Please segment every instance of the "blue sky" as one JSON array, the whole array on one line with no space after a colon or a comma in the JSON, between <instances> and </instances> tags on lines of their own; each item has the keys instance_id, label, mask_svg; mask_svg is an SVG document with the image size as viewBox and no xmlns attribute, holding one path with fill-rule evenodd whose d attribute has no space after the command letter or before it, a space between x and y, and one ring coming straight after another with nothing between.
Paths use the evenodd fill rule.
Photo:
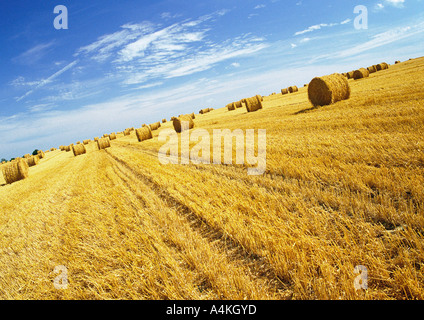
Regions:
<instances>
[{"instance_id":1,"label":"blue sky","mask_svg":"<svg viewBox=\"0 0 424 320\"><path fill-rule=\"evenodd\" d=\"M390 63L424 55L424 0L380 0L359 2L348 0L297 0L293 1L273 0L256 1L242 0L180 1L176 0L156 1L65 0L61 1L37 0L17 0L8 2L2 1L0 13L0 133L1 137L0 158L17 157L36 149L47 149L131 127L137 127L182 113L195 112L205 107L219 108L230 102L257 94L268 95L290 85L302 86L314 77L335 72L343 72L384 61ZM52 24L56 16L53 12L55 5L65 5L68 10L68 30L56 30ZM354 29L355 14L353 9L358 5L365 5L368 10L368 29Z\"/></svg>"}]
</instances>

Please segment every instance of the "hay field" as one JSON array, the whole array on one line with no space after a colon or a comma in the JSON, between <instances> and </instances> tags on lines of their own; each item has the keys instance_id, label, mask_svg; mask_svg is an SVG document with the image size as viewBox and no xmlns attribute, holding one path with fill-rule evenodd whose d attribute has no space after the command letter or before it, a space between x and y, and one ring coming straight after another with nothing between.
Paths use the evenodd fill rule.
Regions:
<instances>
[{"instance_id":1,"label":"hay field","mask_svg":"<svg viewBox=\"0 0 424 320\"><path fill-rule=\"evenodd\" d=\"M173 126L170 120L153 132L153 139L138 142L135 131L126 136L119 133L108 149L98 150L95 141L86 145L87 153L74 157L72 153L58 150L46 153L37 166L29 168L29 178L7 185L0 177L0 299L424 299L424 57L397 64L357 81L350 79L351 98L328 106L313 109L308 99L306 86L291 94L264 97L263 109L248 114L245 107L230 111L223 107L202 115L196 113L195 128L214 129L267 129L267 168L264 176L247 176L246 167L239 165L161 165L158 160L158 150L162 145L157 138L160 131ZM54 267L63 264L68 270L69 287L61 291L53 287ZM368 290L354 290L354 267L362 264L368 269Z\"/></svg>"}]
</instances>

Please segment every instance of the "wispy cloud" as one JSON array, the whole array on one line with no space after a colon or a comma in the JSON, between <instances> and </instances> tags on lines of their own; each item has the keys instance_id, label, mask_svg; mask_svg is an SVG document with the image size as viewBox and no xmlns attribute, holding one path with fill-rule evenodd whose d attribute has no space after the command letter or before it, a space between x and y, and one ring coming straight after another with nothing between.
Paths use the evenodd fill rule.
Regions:
<instances>
[{"instance_id":1,"label":"wispy cloud","mask_svg":"<svg viewBox=\"0 0 424 320\"><path fill-rule=\"evenodd\" d=\"M389 5L394 6L392 7L403 8L404 6L405 0L385 0L385 2Z\"/></svg>"},{"instance_id":2,"label":"wispy cloud","mask_svg":"<svg viewBox=\"0 0 424 320\"><path fill-rule=\"evenodd\" d=\"M78 60L75 60L63 68L47 78L48 79L43 79L39 81L38 82L36 86L32 89L28 91L22 96L17 98L16 101L20 101L31 94L32 93L36 90L46 85L47 84L52 82L52 81L63 73L70 69L78 63Z\"/></svg>"},{"instance_id":3,"label":"wispy cloud","mask_svg":"<svg viewBox=\"0 0 424 320\"><path fill-rule=\"evenodd\" d=\"M252 54L267 47L263 39L247 34L220 42L212 41L208 34L211 29L210 23L227 13L227 10L221 10L195 19L189 19L164 27L147 22L136 24L128 24L121 27L122 30L100 37L94 42L77 50L76 56L83 55L100 63L108 60L116 78L121 80L121 84L128 85L142 84L152 80L157 81L184 76L207 70L211 68L220 62L240 56Z\"/></svg>"},{"instance_id":4,"label":"wispy cloud","mask_svg":"<svg viewBox=\"0 0 424 320\"><path fill-rule=\"evenodd\" d=\"M311 32L322 29L323 28L328 27L332 27L338 25L338 23L332 23L328 24L326 23L323 23L315 25L308 27L308 28L301 31L296 32L294 35L296 36Z\"/></svg>"},{"instance_id":5,"label":"wispy cloud","mask_svg":"<svg viewBox=\"0 0 424 320\"><path fill-rule=\"evenodd\" d=\"M35 46L24 52L18 56L12 59L12 61L18 63L27 65L29 64L33 64L37 62L44 56L45 56L48 51L48 50L51 46L52 48L53 42L48 42L50 43L45 43L39 44Z\"/></svg>"}]
</instances>

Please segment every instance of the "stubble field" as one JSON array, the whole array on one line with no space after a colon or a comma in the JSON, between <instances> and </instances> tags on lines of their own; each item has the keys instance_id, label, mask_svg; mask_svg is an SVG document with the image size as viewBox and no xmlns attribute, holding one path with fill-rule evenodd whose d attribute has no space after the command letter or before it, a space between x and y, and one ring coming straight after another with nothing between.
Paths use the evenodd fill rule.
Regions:
<instances>
[{"instance_id":1,"label":"stubble field","mask_svg":"<svg viewBox=\"0 0 424 320\"><path fill-rule=\"evenodd\" d=\"M424 58L402 62L359 81L349 80L351 98L326 107L312 109L304 86L296 93L283 96L279 94L264 97L264 109L247 114L245 107L232 111L222 108L203 115L196 114L195 128L212 129L266 129L267 139L266 174L259 176L249 176L244 165L162 165L158 159L158 151L163 144L156 139L161 130L173 127L169 121L153 133L154 139L138 142L134 132L129 136L119 135L106 150L98 150L94 141L87 145L87 153L76 157L72 153L58 150L46 154L39 164L31 168L27 179L7 185L0 175L0 299L424 299L424 90ZM68 289L56 290L52 281L59 275L52 272L57 265L67 266L69 283ZM364 265L368 272L368 290L356 290L354 267Z\"/></svg>"}]
</instances>

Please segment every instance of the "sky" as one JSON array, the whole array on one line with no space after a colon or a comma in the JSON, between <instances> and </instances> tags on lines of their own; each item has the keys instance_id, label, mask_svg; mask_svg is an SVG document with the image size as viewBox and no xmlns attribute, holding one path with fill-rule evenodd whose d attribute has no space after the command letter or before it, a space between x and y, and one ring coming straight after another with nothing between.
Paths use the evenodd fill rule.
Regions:
<instances>
[{"instance_id":1,"label":"sky","mask_svg":"<svg viewBox=\"0 0 424 320\"><path fill-rule=\"evenodd\" d=\"M253 1L247 0L212 0L204 1L156 0L152 1L126 0L115 1L107 0L22 0L8 1L0 0L0 158L8 159L30 153L35 149L49 149L132 127L138 127L180 114L195 112L207 107L220 108L231 102L258 94L267 95L292 85L302 86L316 76L348 71L382 62L392 63L396 60L406 60L424 55L424 0L365 0L361 2L349 0L296 0L292 1L276 0ZM53 11L57 5L65 6L67 13L67 30L55 28L55 20L64 26L64 11ZM354 11L359 4L367 10L367 28L358 28L356 22L365 27L364 11Z\"/></svg>"}]
</instances>

